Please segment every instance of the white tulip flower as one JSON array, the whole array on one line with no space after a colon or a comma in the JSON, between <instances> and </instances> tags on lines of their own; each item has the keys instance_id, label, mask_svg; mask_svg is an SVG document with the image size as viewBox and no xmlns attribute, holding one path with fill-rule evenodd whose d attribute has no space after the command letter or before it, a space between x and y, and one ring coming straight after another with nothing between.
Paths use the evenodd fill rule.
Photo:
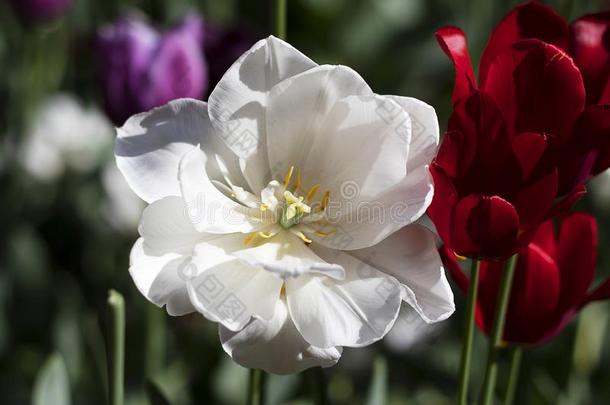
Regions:
<instances>
[{"instance_id":1,"label":"white tulip flower","mask_svg":"<svg viewBox=\"0 0 610 405\"><path fill-rule=\"evenodd\" d=\"M117 164L132 189L150 205L144 210L139 229L141 237L133 246L129 271L142 294L174 316L197 311L218 324L223 349L240 365L276 373L294 373L313 366L330 366L339 361L343 347L362 347L381 339L393 326L403 301L411 305L426 322L444 321L454 310L453 296L435 245L435 234L414 222L424 214L433 196L433 184L428 169L440 139L435 109L414 98L376 95L356 72L345 66L318 65L285 42L273 37L258 42L232 65L205 102L182 99L130 118L119 131L115 150Z\"/></svg>"}]
</instances>

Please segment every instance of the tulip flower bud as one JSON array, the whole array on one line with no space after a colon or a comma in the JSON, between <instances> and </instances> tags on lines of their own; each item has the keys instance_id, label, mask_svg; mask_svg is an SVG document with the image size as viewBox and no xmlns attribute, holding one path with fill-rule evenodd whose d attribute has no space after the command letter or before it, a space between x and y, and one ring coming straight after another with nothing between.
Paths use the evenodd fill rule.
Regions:
<instances>
[{"instance_id":1,"label":"tulip flower bud","mask_svg":"<svg viewBox=\"0 0 610 405\"><path fill-rule=\"evenodd\" d=\"M109 115L116 124L121 124L129 116L164 104L176 98L201 98L208 86L207 67L202 50L203 36L203 21L198 15L189 15L177 26L165 32L159 32L149 25L143 18L131 15L121 18L113 24L103 28L98 32L97 45L102 84L104 88L106 109Z\"/></svg>"}]
</instances>

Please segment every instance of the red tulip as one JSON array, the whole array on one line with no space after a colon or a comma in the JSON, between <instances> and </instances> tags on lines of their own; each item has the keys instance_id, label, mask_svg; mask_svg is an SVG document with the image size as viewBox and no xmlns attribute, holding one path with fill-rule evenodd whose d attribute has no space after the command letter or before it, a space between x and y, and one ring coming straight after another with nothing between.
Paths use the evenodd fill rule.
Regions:
<instances>
[{"instance_id":1,"label":"red tulip","mask_svg":"<svg viewBox=\"0 0 610 405\"><path fill-rule=\"evenodd\" d=\"M503 259L515 253L528 244L540 223L568 209L584 191L582 182L610 165L610 105L593 105L586 107L586 95L582 74L566 51L570 46L570 30L564 20L548 7L536 2L529 2L514 9L496 27L481 58L478 85L474 75L464 33L457 27L444 27L436 33L440 46L453 62L456 74L453 96L454 110L448 124L448 129L431 169L437 189L429 213L446 245L460 255L488 259Z\"/></svg>"},{"instance_id":2,"label":"red tulip","mask_svg":"<svg viewBox=\"0 0 610 405\"><path fill-rule=\"evenodd\" d=\"M577 182L585 180L591 175L596 175L610 166L610 112L608 112L610 100L610 18L609 12L587 15L579 18L570 25L550 7L538 2L530 1L515 8L500 22L492 34L481 61L481 70L479 76L479 83L484 82L488 68L498 56L513 44L521 40L534 38L555 45L570 55L581 73L586 93L586 113L583 121L573 129L571 138L564 149L568 151L561 158L569 161L576 151L577 158L563 165L563 190Z\"/></svg>"},{"instance_id":3,"label":"red tulip","mask_svg":"<svg viewBox=\"0 0 610 405\"><path fill-rule=\"evenodd\" d=\"M519 253L507 314L503 341L520 344L539 344L558 334L584 305L595 300L610 298L610 279L592 292L588 292L593 281L595 270L597 246L596 223L592 216L581 213L572 213L564 218L560 225L558 234L554 231L553 221L547 221L540 226L531 243ZM481 262L479 292L476 307L476 323L483 332L488 334L493 324L497 297L502 274L500 262ZM453 254L445 247L441 253L452 276L462 290L468 290L468 279L461 269Z\"/></svg>"},{"instance_id":4,"label":"red tulip","mask_svg":"<svg viewBox=\"0 0 610 405\"><path fill-rule=\"evenodd\" d=\"M594 131L592 136L597 142L597 152L593 158L591 174L596 175L610 167L610 138L608 129L610 125L607 111L610 107L610 12L583 16L572 23L570 29L570 52L582 73L587 94L588 115L604 117L598 121L594 117L593 121L601 123L583 129Z\"/></svg>"}]
</instances>

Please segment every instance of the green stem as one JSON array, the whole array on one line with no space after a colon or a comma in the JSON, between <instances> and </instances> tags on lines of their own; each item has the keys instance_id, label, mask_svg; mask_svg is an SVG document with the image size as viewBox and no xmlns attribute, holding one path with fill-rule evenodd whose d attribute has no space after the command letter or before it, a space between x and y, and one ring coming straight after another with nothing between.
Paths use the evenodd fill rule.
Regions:
<instances>
[{"instance_id":1,"label":"green stem","mask_svg":"<svg viewBox=\"0 0 610 405\"><path fill-rule=\"evenodd\" d=\"M278 38L282 39L286 39L286 0L276 0L276 4L275 27L275 34Z\"/></svg>"},{"instance_id":2,"label":"green stem","mask_svg":"<svg viewBox=\"0 0 610 405\"><path fill-rule=\"evenodd\" d=\"M466 323L461 359L459 384L458 393L459 404L463 405L467 404L468 396L468 390L470 374L471 357L473 342L475 319L475 312L477 299L480 268L480 261L472 259L471 264L470 283L468 289Z\"/></svg>"},{"instance_id":3,"label":"green stem","mask_svg":"<svg viewBox=\"0 0 610 405\"><path fill-rule=\"evenodd\" d=\"M146 353L146 373L148 377L152 377L157 373L162 370L165 363L166 338L165 315L165 310L149 303L146 303L147 320Z\"/></svg>"},{"instance_id":4,"label":"green stem","mask_svg":"<svg viewBox=\"0 0 610 405\"><path fill-rule=\"evenodd\" d=\"M522 348L516 345L511 348L511 360L508 380L504 403L504 405L512 405L514 401L518 379L521 360L523 352Z\"/></svg>"},{"instance_id":5,"label":"green stem","mask_svg":"<svg viewBox=\"0 0 610 405\"><path fill-rule=\"evenodd\" d=\"M109 356L109 396L111 405L123 405L124 389L124 362L125 340L125 308L123 296L115 290L110 290L107 301L109 309L109 314L110 318L109 327L110 331L109 336L109 346L108 350Z\"/></svg>"},{"instance_id":6,"label":"green stem","mask_svg":"<svg viewBox=\"0 0 610 405\"><path fill-rule=\"evenodd\" d=\"M263 390L264 380L264 376L262 371L258 369L250 369L249 373L248 394L247 405L262 405L264 401L264 394Z\"/></svg>"},{"instance_id":7,"label":"green stem","mask_svg":"<svg viewBox=\"0 0 610 405\"><path fill-rule=\"evenodd\" d=\"M489 350L486 370L483 389L483 399L482 403L485 405L491 405L493 400L498 372L498 352L501 346L510 294L515 269L519 255L515 254L506 262L500 285L500 290L496 307L496 312L489 343Z\"/></svg>"}]
</instances>

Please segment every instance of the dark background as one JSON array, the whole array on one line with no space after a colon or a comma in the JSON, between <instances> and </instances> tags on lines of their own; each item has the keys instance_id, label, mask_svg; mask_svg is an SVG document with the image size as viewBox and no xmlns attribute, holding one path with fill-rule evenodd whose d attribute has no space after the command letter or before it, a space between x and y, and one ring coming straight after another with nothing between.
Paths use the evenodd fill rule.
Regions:
<instances>
[{"instance_id":1,"label":"dark background","mask_svg":"<svg viewBox=\"0 0 610 405\"><path fill-rule=\"evenodd\" d=\"M147 301L137 291L128 273L128 253L137 236L135 224L118 224L122 205L114 205L104 180L107 167L112 164L112 130L108 135L109 143L95 152L96 165L84 172L68 168L52 180L41 180L25 169L23 150L42 102L58 92L71 94L89 108L103 108L95 50L91 43L96 30L130 8L144 11L155 26L169 27L188 11L197 10L208 21L224 26L247 25L260 39L272 33L272 3L259 1L172 0L112 1L77 0L67 15L46 24L26 24L17 17L7 0L0 1L0 402L4 404L43 404L47 389L70 393L72 404L100 404L106 402L105 305L108 289L113 287L125 295L127 314L126 362L126 404L147 404L163 395L171 404L242 404L246 390L247 371L231 362L219 345L216 326L196 314L173 319ZM479 0L288 0L288 41L318 63L347 64L359 72L377 93L415 96L435 106L443 128L449 115L453 75L452 67L435 42L434 31L445 24L459 25L467 32L472 58L477 61L492 26L517 2ZM364 349L346 349L338 366L319 373L309 371L297 376L268 377L267 403L308 404L323 380L332 404L374 403L375 389L386 390L389 404L451 404L456 388L464 305L463 295L455 288L457 309L454 317L437 327L424 327L407 311L389 340ZM518 403L537 404L607 403L610 396L610 363L607 302L592 305L553 341L525 353L517 399ZM601 235L598 271L600 277L610 274L610 209L610 174L592 184L590 193L577 207L593 212L599 218ZM570 20L586 13L608 9L606 2L558 0L547 2ZM485 357L485 339L476 333L473 388L480 385ZM500 390L506 379L500 375ZM35 384L38 399L32 399Z\"/></svg>"}]
</instances>

